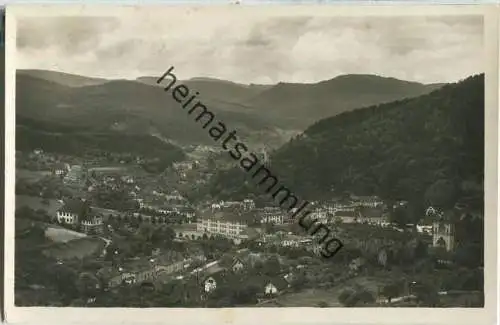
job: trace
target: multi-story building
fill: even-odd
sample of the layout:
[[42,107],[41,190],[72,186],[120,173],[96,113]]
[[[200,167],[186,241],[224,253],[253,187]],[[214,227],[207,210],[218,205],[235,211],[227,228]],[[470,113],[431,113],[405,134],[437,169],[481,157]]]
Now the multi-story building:
[[328,223],[328,211],[325,209],[324,209],[317,207],[312,212],[309,217],[310,220],[316,220],[321,223]]
[[304,246],[313,241],[309,238],[305,238],[301,236],[293,235],[285,235],[281,240],[281,246],[286,247],[295,247],[295,248],[299,247]]
[[256,205],[254,201],[250,199],[244,199],[243,204],[243,209],[246,211],[251,211],[251,210],[255,209]]
[[388,224],[388,216],[386,215],[381,207],[360,207],[358,211],[359,220],[357,220],[361,223],[366,223],[374,225],[384,225]]
[[383,202],[381,199],[376,196],[351,196],[351,198],[355,203],[357,206],[364,207],[370,207],[374,208],[383,206]]
[[178,171],[184,172],[193,169],[194,164],[190,161],[182,161],[184,162],[179,162],[173,163],[173,168]]
[[144,199],[142,198],[138,198],[134,199],[136,200],[138,204],[140,209],[145,208],[145,206]]
[[244,233],[248,227],[247,222],[243,219],[241,215],[228,213],[217,212],[209,215],[205,215],[198,219],[197,224],[197,231],[199,232],[216,235],[221,235],[228,238],[235,239],[244,239],[248,236]]
[[88,201],[80,199],[72,199],[65,201],[63,206],[57,212],[57,222],[72,225],[77,225],[79,222],[79,218],[87,216],[90,212],[90,205]]
[[81,225],[80,223],[81,230],[85,233],[90,235],[94,235],[101,234],[103,231],[104,225],[102,216],[96,215],[95,216],[87,217],[81,220]]
[[265,207],[258,213],[260,218],[260,222],[262,223],[283,224],[287,222],[287,218],[285,214],[280,208],[276,207]]
[[357,208],[356,207],[353,202],[347,201],[338,201],[333,203],[333,207],[335,211],[340,211],[338,210],[345,211],[353,211]]

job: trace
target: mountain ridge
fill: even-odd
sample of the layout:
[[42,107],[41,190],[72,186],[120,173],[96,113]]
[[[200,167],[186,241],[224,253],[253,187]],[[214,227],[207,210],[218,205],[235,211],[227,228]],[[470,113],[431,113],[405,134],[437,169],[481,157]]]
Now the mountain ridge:
[[[117,122],[123,132],[136,132],[154,127],[165,137],[177,142],[211,144],[210,140],[203,131],[197,128],[175,100],[168,94],[157,89],[161,86],[154,81],[140,82],[136,80],[117,80],[87,79],[78,75],[74,81],[69,81],[69,86],[60,84],[73,77],[67,74],[57,74],[60,78],[54,78],[53,71],[45,74],[37,70],[30,71],[22,70],[17,73],[17,115],[25,117],[51,121],[58,121],[63,124],[86,125],[101,131],[113,128]],[[376,76],[365,77],[351,76],[346,78],[350,81],[346,87],[351,89],[336,89],[334,79],[316,84],[271,86],[259,85],[242,85],[226,81],[196,78],[185,82],[191,91],[199,91],[199,99],[225,123],[230,127],[238,129],[240,136],[248,138],[248,142],[265,143],[275,147],[282,144],[290,138],[282,136],[302,130],[319,119],[357,108],[386,101],[420,94],[431,90],[427,86],[396,80],[390,82],[400,85],[398,89],[394,85],[386,86],[383,78]],[[366,91],[367,82],[357,84],[356,80],[369,78],[375,85],[372,90]],[[409,84],[411,89],[406,89]]]

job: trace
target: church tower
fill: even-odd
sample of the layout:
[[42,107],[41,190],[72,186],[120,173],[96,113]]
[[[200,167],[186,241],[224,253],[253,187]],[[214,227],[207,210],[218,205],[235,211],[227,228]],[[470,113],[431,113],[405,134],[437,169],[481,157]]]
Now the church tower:
[[453,213],[447,214],[440,212],[436,212],[437,218],[433,222],[433,247],[439,247],[444,248],[447,252],[453,251],[455,247],[455,226],[452,214]]

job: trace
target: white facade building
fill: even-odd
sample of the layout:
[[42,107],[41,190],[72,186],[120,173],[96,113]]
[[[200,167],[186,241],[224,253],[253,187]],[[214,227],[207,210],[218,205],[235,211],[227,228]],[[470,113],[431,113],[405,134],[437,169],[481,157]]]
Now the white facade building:
[[245,223],[240,221],[226,220],[214,218],[200,218],[197,223],[197,231],[215,235],[222,235],[222,236],[234,239],[239,239],[246,238],[244,231],[249,227]]
[[83,232],[87,234],[101,234],[103,230],[103,218],[100,216],[95,216],[88,218],[81,221],[81,227]]
[[78,222],[78,215],[75,213],[67,211],[63,211],[59,210],[61,211],[57,211],[57,220],[59,223],[72,224],[77,224]]

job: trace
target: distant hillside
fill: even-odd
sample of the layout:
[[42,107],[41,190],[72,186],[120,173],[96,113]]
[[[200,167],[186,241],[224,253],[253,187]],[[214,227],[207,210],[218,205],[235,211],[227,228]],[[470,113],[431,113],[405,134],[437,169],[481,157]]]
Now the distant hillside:
[[[258,95],[263,91],[273,87],[270,85],[250,85],[240,84],[228,81],[212,78],[193,78],[185,81],[179,81],[191,89],[199,92],[202,99],[222,103],[227,102],[236,105],[236,108],[243,106],[246,101]],[[139,77],[136,81],[150,85],[161,87],[163,86],[156,83],[158,77]],[[166,84],[166,81],[162,82]]]
[[385,103],[426,94],[441,87],[443,84],[435,84],[427,85],[390,78],[386,78],[373,75],[343,75],[333,79],[311,84],[280,83],[265,91],[246,103],[246,105],[258,108],[272,119],[281,115],[287,124],[299,127],[306,127],[320,119],[332,116],[361,107],[377,104]]
[[162,171],[173,162],[183,160],[185,156],[184,152],[178,147],[160,140],[153,136],[137,134],[126,134],[115,132],[98,133],[88,129],[56,124],[17,117],[16,126],[16,150],[23,151],[30,151],[40,148],[47,152],[80,156],[83,156],[88,154],[100,156],[112,154],[121,154],[129,157],[133,159],[138,156],[152,161],[147,167],[149,171],[160,172]]
[[[484,172],[484,75],[477,75],[455,84],[447,85],[427,95],[359,109],[319,121],[281,148],[271,156],[271,169],[281,182],[302,197],[315,199],[326,198],[345,191],[368,195],[373,194],[392,199],[421,200],[428,188],[437,181],[449,182],[459,189],[475,187],[474,200],[477,207],[482,206],[483,193],[482,188]],[[242,170],[237,168],[219,174],[209,190],[211,195],[225,198],[238,196],[245,197],[250,190],[259,195],[263,191],[251,185]]]
[[108,82],[109,80],[101,78],[94,78],[71,74],[60,72],[44,70],[17,70],[17,75],[25,75],[36,78],[44,80],[49,81],[62,85],[70,87],[79,87],[102,84]]
[[[78,127],[90,128],[96,132],[119,131],[124,133],[145,134],[151,134],[151,129],[158,131],[165,137],[183,143],[200,143],[213,144],[211,139],[201,127],[195,124],[193,117],[189,116],[171,96],[157,88],[133,81],[121,80],[110,81],[104,84],[74,88],[63,86],[57,83],[18,73],[17,79],[16,114],[22,117]],[[251,114],[244,111],[224,111],[215,106],[210,106],[206,103],[212,111],[216,112],[218,119],[225,122],[227,126],[236,129],[240,135],[259,141],[277,141],[282,144],[281,136],[277,130],[263,118],[256,114]]]
[[[244,111],[254,114],[258,114],[264,117],[278,128],[293,129],[303,129],[320,119],[334,115],[357,108],[417,96],[428,93],[442,86],[444,84],[432,84],[428,85],[372,75],[343,75],[333,79],[311,84],[280,83],[276,85],[246,85],[210,78],[195,78],[181,82],[191,89],[199,91],[200,98],[225,111]],[[141,77],[136,80],[142,83],[158,86],[156,83],[157,77]]]
[[[137,81],[96,79],[42,70],[20,70],[17,74],[16,114],[21,117],[90,129],[96,132],[117,131],[128,134],[156,134],[180,144],[214,144],[205,130],[201,129],[170,95],[160,90],[155,77],[140,77]],[[229,128],[236,130],[239,136],[249,144],[274,148],[279,147],[290,139],[290,134],[296,134],[320,119],[360,107],[427,93],[440,85],[425,85],[388,78],[366,75],[349,75],[314,84],[245,85],[209,78],[195,78],[184,82],[193,92],[198,91],[200,100]]]

